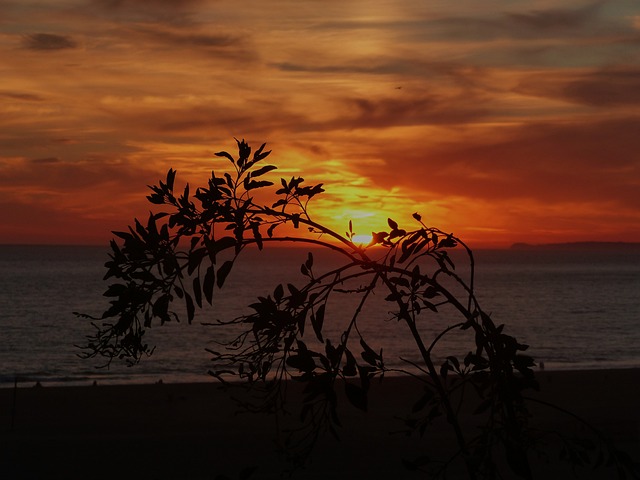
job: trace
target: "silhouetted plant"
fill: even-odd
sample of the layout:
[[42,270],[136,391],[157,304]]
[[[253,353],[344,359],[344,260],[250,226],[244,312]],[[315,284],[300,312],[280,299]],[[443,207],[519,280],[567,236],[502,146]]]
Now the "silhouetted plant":
[[[412,214],[416,225],[408,230],[388,218],[388,230],[373,233],[370,245],[355,244],[352,222],[343,235],[313,220],[308,203],[324,191],[322,184],[308,186],[300,176],[280,180],[275,203],[265,206],[255,201],[255,193],[274,184],[263,177],[277,167],[260,163],[270,154],[263,145],[254,153],[245,141],[237,141],[238,158],[224,152],[215,154],[228,160],[233,169],[219,177],[214,171],[206,186],[192,191],[187,184],[179,194],[174,188],[176,172],[170,168],[165,181],[151,187],[150,202],[169,210],[151,214],[145,225],[138,221],[125,232],[114,232],[121,244],[113,240],[106,278],[118,279],[104,294],[113,300],[98,322],[84,353],[85,358],[104,356],[107,364],[117,357],[135,363],[154,349],[144,342],[144,331],[158,321],[163,323],[180,318],[172,306],[178,299],[186,305],[187,321],[193,321],[196,308],[213,301],[215,287],[222,288],[237,259],[250,244],[261,250],[269,243],[294,243],[329,249],[345,259],[340,266],[319,272],[311,252],[301,266],[302,284],[282,283],[250,305],[252,313],[216,322],[238,333],[220,352],[209,349],[215,365],[210,374],[224,382],[237,378],[263,388],[259,403],[246,403],[247,408],[265,411],[282,411],[287,379],[304,384],[300,427],[289,432],[296,440],[289,443],[294,460],[306,457],[322,432],[336,433],[339,423],[337,412],[338,389],[343,389],[348,401],[360,410],[367,410],[371,381],[387,372],[382,347],[372,345],[359,326],[361,311],[376,288],[383,289],[398,329],[407,329],[419,354],[420,362],[406,361],[414,368],[401,371],[419,380],[422,388],[405,425],[423,435],[436,418],[443,416],[454,431],[457,446],[449,458],[433,460],[427,456],[406,462],[407,466],[444,476],[450,463],[462,459],[470,478],[506,478],[498,470],[507,468],[522,478],[532,478],[527,453],[533,439],[527,435],[528,412],[522,392],[537,387],[533,372],[534,360],[523,352],[527,349],[481,309],[474,290],[474,258],[471,250],[458,237],[426,225],[419,214]],[[327,306],[334,296],[346,293],[360,299],[339,339],[326,338],[325,324],[331,321]],[[452,331],[465,331],[475,346],[464,356],[435,357],[434,348]],[[455,312],[457,319],[435,337],[427,339],[419,327],[444,309]],[[452,251],[462,252],[470,266],[468,275],[457,274]],[[473,412],[480,428],[464,431],[460,416]],[[476,404],[459,403],[469,390]]]

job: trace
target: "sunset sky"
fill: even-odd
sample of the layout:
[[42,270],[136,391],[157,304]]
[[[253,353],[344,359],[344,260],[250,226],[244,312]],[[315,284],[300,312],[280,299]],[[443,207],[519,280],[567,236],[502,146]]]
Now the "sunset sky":
[[282,176],[302,175],[311,183],[324,183],[327,192],[312,211],[318,219],[343,232],[351,218],[358,234],[385,228],[388,215],[410,228],[412,212],[420,212],[427,223],[457,234],[474,246],[507,246],[513,242],[539,243],[590,240],[640,241],[640,3],[636,0],[588,1],[463,0],[459,1],[404,0],[1,0],[0,13],[0,243],[105,243],[135,218],[148,216],[147,185],[164,178],[170,166],[178,170],[178,184],[188,181],[194,186],[204,184],[212,169],[225,166],[215,151],[236,149],[233,137],[244,138],[256,147],[266,141]]

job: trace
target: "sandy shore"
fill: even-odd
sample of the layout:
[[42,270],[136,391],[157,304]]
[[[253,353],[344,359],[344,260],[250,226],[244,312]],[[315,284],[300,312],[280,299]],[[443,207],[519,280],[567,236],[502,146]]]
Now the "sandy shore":
[[[250,479],[277,478],[286,465],[276,453],[274,419],[250,414],[238,414],[238,408],[217,383],[205,384],[166,384],[119,386],[17,388],[0,389],[0,477],[8,479],[31,478],[77,478],[214,479],[220,474],[236,480],[244,467],[259,467]],[[423,440],[394,433],[404,429],[398,418],[408,413],[420,394],[415,385],[405,379],[387,378],[371,392],[369,410],[366,414],[343,402],[340,412],[343,425],[340,443],[328,436],[321,441],[308,467],[293,477],[306,479],[377,478],[410,479],[425,477],[421,473],[407,470],[401,462],[445,447],[451,436],[447,428],[439,425],[428,431]],[[636,461],[640,460],[640,369],[564,372],[539,372],[541,388],[538,398],[550,401],[583,417],[600,429]],[[589,431],[569,417],[540,406],[533,420],[534,426],[587,435]],[[532,461],[542,479],[571,478],[567,471],[534,457]],[[582,472],[577,478],[614,478],[611,471],[603,470],[594,473]]]

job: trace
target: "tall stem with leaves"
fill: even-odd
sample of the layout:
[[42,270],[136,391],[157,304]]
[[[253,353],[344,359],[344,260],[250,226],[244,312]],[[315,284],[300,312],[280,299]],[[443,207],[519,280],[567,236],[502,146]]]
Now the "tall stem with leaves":
[[[388,218],[389,231],[373,232],[370,245],[356,245],[351,221],[344,236],[311,218],[309,202],[324,191],[322,184],[307,186],[301,176],[280,180],[276,201],[267,206],[255,200],[255,195],[275,185],[264,176],[277,168],[261,162],[270,155],[264,144],[254,153],[245,141],[237,141],[238,157],[222,152],[215,154],[228,160],[233,169],[218,176],[214,171],[206,184],[192,194],[188,183],[179,195],[175,191],[175,170],[169,170],[165,180],[150,188],[149,202],[164,209],[150,215],[145,225],[138,221],[125,232],[113,232],[121,241],[112,240],[106,278],[117,280],[105,291],[111,306],[99,317],[90,317],[95,328],[82,353],[86,358],[103,357],[107,366],[116,357],[134,364],[154,350],[144,340],[145,331],[156,324],[180,319],[173,306],[184,302],[189,324],[194,318],[196,308],[213,302],[216,288],[221,289],[245,247],[254,245],[261,250],[271,243],[290,243],[331,250],[345,259],[341,265],[319,273],[311,251],[299,269],[305,279],[303,285],[280,284],[248,306],[252,313],[217,321],[216,325],[241,331],[219,351],[209,350],[215,365],[210,374],[226,383],[236,378],[265,388],[260,404],[246,404],[247,408],[280,412],[286,399],[284,393],[289,380],[304,384],[304,401],[300,412],[301,426],[293,431],[296,459],[307,455],[322,432],[338,433],[337,389],[342,388],[350,404],[367,411],[370,381],[388,372],[381,349],[373,348],[359,327],[361,311],[376,289],[383,289],[399,328],[407,328],[423,363],[408,374],[427,385],[407,425],[424,433],[437,415],[444,413],[455,434],[458,446],[444,466],[462,457],[470,478],[493,478],[497,456],[506,456],[507,467],[523,478],[531,478],[524,434],[527,414],[521,392],[535,386],[532,358],[522,353],[527,347],[502,331],[480,307],[474,292],[472,251],[455,236],[426,225],[418,213],[413,215],[417,228],[407,231]],[[327,307],[335,296],[346,294],[360,298],[340,339],[326,339]],[[472,384],[487,426],[479,432],[465,432],[452,396]],[[462,360],[451,354],[438,363],[431,352],[444,336],[459,329],[472,335],[475,346]],[[419,327],[446,306],[453,308],[459,318],[434,337],[425,338]],[[450,252],[456,250],[466,253],[471,268],[468,280],[457,273]],[[446,474],[444,470],[430,469],[432,473]]]

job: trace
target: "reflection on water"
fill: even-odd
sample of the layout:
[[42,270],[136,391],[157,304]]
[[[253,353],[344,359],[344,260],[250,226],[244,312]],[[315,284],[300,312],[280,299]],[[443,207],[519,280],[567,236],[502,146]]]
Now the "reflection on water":
[[[267,252],[249,251],[230,276],[224,289],[214,291],[214,305],[199,313],[192,325],[172,324],[148,330],[148,343],[157,345],[156,353],[132,369],[116,363],[108,370],[95,370],[96,363],[79,360],[75,346],[83,343],[85,335],[91,331],[87,321],[73,316],[72,311],[100,314],[106,307],[108,301],[101,295],[107,285],[102,279],[107,250],[97,247],[0,246],[0,326],[3,340],[0,344],[0,384],[10,385],[16,375],[35,381],[89,383],[95,379],[101,382],[135,382],[207,380],[206,372],[210,366],[205,350],[230,334],[221,328],[202,326],[200,322],[232,318],[244,312],[257,295],[268,295],[279,282],[303,282],[299,266],[306,258],[308,250],[272,248]],[[640,252],[583,252],[535,250],[476,251],[476,291],[483,307],[497,323],[506,323],[507,331],[531,346],[530,353],[550,368],[565,369],[640,366]],[[387,365],[398,368],[406,366],[397,357],[416,360],[415,351],[402,325],[390,319],[391,305],[384,301],[385,294],[373,295],[363,314],[362,328],[372,348],[383,348]],[[336,295],[326,314],[327,337],[337,342],[358,301],[351,295]],[[446,337],[437,353],[465,355],[473,340],[455,332]],[[445,311],[442,315],[425,317],[419,324],[427,339],[456,320]],[[317,270],[324,265],[335,265],[339,257],[315,252]],[[468,273],[462,263],[457,263],[461,275]]]

